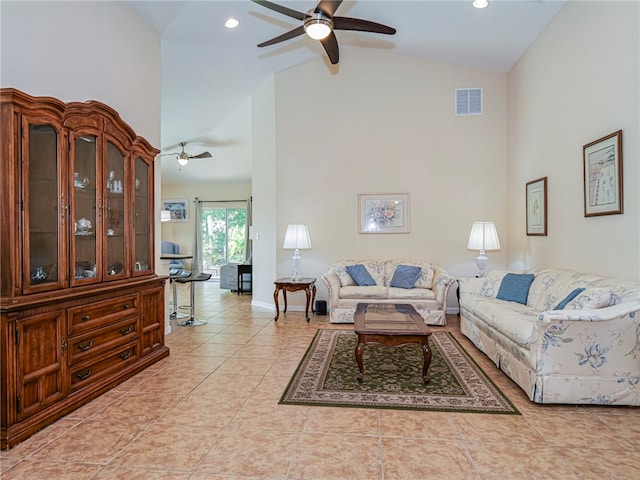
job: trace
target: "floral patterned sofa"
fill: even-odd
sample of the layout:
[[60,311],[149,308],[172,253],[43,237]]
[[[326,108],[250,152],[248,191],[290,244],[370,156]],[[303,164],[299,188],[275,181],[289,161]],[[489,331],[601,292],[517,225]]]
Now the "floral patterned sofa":
[[605,405],[640,405],[640,283],[603,277],[554,268],[536,268],[525,273],[534,274],[523,304],[502,299],[505,295],[501,284],[512,284],[512,279],[521,277],[505,271],[490,271],[486,278],[459,279],[461,331],[503,371],[523,389],[532,401],[539,403],[594,404]]
[[[444,325],[446,321],[446,302],[448,289],[455,279],[439,266],[429,262],[409,260],[386,260],[366,259],[344,261],[332,264],[327,269],[322,278],[329,290],[329,314],[331,323],[353,323],[355,308],[358,303],[410,303],[429,325]],[[347,268],[362,265],[371,276],[375,284],[367,286],[359,286],[347,270]],[[397,267],[416,270],[416,281],[399,287],[394,283]]]

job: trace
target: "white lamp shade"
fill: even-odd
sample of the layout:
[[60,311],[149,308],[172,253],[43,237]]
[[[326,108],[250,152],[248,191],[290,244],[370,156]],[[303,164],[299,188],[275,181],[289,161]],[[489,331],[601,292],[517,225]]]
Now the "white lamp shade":
[[311,243],[307,225],[301,224],[288,224],[283,246],[284,249],[311,249]]
[[161,222],[171,221],[171,214],[169,210],[161,210],[161,218],[160,216]]
[[472,250],[483,251],[500,250],[500,243],[496,227],[493,222],[473,222],[467,249]]

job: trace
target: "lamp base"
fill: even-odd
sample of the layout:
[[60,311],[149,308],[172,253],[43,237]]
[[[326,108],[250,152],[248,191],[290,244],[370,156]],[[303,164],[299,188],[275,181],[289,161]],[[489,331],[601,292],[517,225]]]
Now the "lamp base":
[[301,258],[300,254],[299,253],[299,249],[296,249],[293,256],[292,257],[292,261],[293,273],[291,279],[292,282],[296,282],[301,280],[302,277],[299,273],[299,269]]
[[476,263],[479,271],[477,277],[479,278],[484,277],[485,273],[485,270],[488,262],[488,258],[485,255],[485,251],[480,249],[478,257],[476,259]]

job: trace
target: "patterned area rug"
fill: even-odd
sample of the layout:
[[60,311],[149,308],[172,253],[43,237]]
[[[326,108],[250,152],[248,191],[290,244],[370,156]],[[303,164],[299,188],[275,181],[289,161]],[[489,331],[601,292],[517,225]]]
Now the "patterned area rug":
[[433,333],[428,341],[433,353],[429,371],[430,383],[425,385],[421,379],[423,356],[420,347],[413,344],[391,348],[376,344],[367,344],[364,349],[363,358],[365,376],[362,383],[357,381],[358,369],[354,353],[358,337],[352,332],[341,330],[319,329],[281,399],[280,404],[403,409],[512,414],[521,414],[466,352],[452,335],[446,332]]

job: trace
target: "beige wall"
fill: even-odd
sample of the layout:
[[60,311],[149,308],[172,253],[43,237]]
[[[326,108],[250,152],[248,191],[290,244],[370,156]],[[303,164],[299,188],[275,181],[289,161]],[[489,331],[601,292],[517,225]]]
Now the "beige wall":
[[0,84],[4,87],[13,87],[35,96],[52,96],[65,101],[98,100],[114,108],[133,129],[155,146],[160,146],[160,35],[150,27],[124,2],[2,2],[0,4],[1,24],[1,57]]
[[273,282],[277,277],[275,257],[276,247],[277,192],[276,167],[276,144],[275,105],[276,101],[274,93],[275,88],[274,77],[270,75],[252,95],[252,139],[254,155],[252,169],[253,174],[252,181],[254,238],[253,243],[253,303],[260,306],[273,308]]
[[[518,268],[548,265],[636,280],[640,279],[640,152],[639,144],[640,80],[639,2],[569,2],[508,75],[509,134],[508,139],[508,258],[510,267]],[[583,145],[621,129],[623,134],[624,214],[584,218],[583,202]],[[544,176],[548,176],[548,237],[527,237],[525,233],[525,183]]]
[[[276,74],[275,79],[275,181],[267,186],[267,195],[275,198],[275,228],[271,233],[274,248],[271,252],[277,277],[291,275],[290,251],[281,249],[287,223],[306,223],[309,227],[313,248],[303,252],[302,274],[320,278],[329,263],[349,258],[368,257],[423,259],[440,263],[455,274],[474,275],[476,253],[465,250],[472,221],[495,220],[500,231],[506,232],[506,75],[394,55],[386,52],[363,50],[341,62],[339,74],[333,75],[321,59]],[[410,197],[411,233],[398,235],[368,235],[358,233],[358,193],[408,193]],[[484,116],[454,116],[454,89],[481,86],[484,90]],[[272,277],[267,277],[257,270],[254,284],[270,285],[263,292],[254,291],[254,302],[272,305]],[[503,251],[490,255],[491,265],[505,266],[507,254]],[[254,170],[265,161],[264,149],[254,148]],[[318,281],[318,298],[327,298],[325,285]],[[260,177],[253,180],[256,212],[260,200],[256,190]],[[290,303],[302,305],[304,295],[292,295]]]

